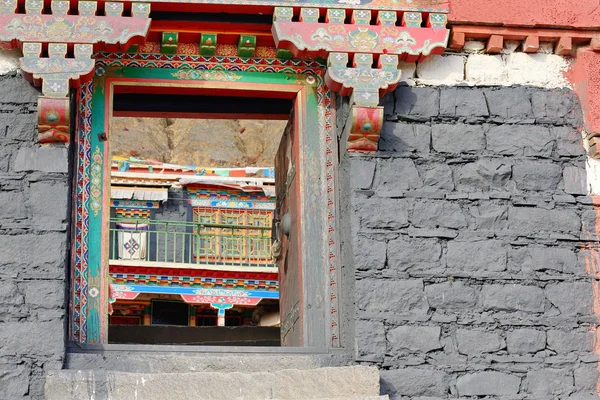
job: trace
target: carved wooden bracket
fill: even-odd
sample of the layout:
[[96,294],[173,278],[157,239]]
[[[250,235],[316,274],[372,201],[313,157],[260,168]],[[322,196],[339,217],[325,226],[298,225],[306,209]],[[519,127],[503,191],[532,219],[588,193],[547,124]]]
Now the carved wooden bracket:
[[353,60],[353,68],[347,68],[348,58],[348,53],[330,53],[328,60],[328,67],[325,77],[326,84],[333,90],[344,96],[350,95],[350,103],[351,107],[349,120],[346,124],[346,131],[344,135],[347,139],[346,147],[347,151],[359,151],[368,152],[377,151],[379,138],[383,122],[383,108],[378,106],[380,98],[386,93],[395,89],[401,77],[401,72],[398,68],[398,55],[379,55],[378,68],[372,68],[373,60],[373,54],[355,54]]
[[[291,7],[276,7],[272,30],[275,43],[278,49],[288,51],[296,58],[311,57],[319,57],[326,59],[329,52],[366,53],[399,55],[402,61],[416,61],[432,54],[440,54],[445,50],[450,31],[446,28],[447,18],[446,14],[432,13],[385,11],[378,11],[376,17],[376,25],[371,25],[372,15],[371,10],[352,10],[351,24],[345,24],[346,12],[341,9],[333,9],[321,10],[317,8],[301,8],[298,21],[293,21],[294,11]],[[326,18],[324,23],[318,22],[321,17]],[[423,27],[423,14],[426,19]],[[326,12],[322,17],[321,12]]]
[[[346,23],[346,10],[340,9],[301,8],[298,16],[291,7],[276,7],[272,31],[279,57],[298,58],[310,57],[327,59],[328,65],[325,81],[329,88],[343,95],[351,95],[351,105],[350,120],[346,123],[347,151],[376,151],[383,120],[383,109],[378,106],[381,96],[395,89],[401,76],[398,66],[399,60],[411,62],[421,60],[432,54],[440,54],[445,50],[449,37],[449,31],[446,27],[447,15],[442,13],[389,10],[376,11],[376,25],[372,25],[372,10],[352,10],[350,23]],[[353,54],[353,67],[348,67],[349,58]],[[377,60],[377,68],[372,68],[373,60]]]
[[105,49],[124,51],[132,45],[143,41],[150,27],[150,5],[146,3],[131,3],[131,17],[123,17],[124,3],[116,2],[104,2],[104,16],[96,15],[98,6],[96,1],[78,1],[78,15],[69,15],[70,9],[69,1],[55,0],[51,2],[51,14],[43,14],[44,0],[25,0],[25,14],[19,13],[17,0],[4,0],[0,5],[0,47],[9,49],[19,47],[23,50],[20,66],[24,76],[37,86],[41,86],[43,95],[39,97],[38,105],[39,143],[69,142],[69,87],[75,87],[91,78],[94,68],[93,52]]

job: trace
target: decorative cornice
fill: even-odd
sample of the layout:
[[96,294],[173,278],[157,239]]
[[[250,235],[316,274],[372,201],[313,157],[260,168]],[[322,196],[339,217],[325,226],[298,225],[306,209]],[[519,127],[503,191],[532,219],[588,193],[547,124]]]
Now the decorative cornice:
[[485,51],[488,53],[498,53],[503,49],[504,41],[509,40],[521,42],[520,50],[527,53],[534,53],[540,50],[540,42],[550,42],[554,44],[554,53],[558,55],[571,55],[575,46],[588,46],[595,51],[600,51],[600,34],[596,31],[588,31],[569,29],[554,29],[511,27],[485,26],[459,25],[451,26],[451,35],[449,47],[452,49],[459,50],[463,48],[468,39],[483,41],[487,42]]

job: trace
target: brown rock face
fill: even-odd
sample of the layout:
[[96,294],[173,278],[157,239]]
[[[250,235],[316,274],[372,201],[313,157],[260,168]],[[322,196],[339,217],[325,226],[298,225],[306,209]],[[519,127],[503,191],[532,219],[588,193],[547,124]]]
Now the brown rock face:
[[247,166],[270,167],[274,166],[274,158],[287,121],[253,120],[221,120],[122,117],[113,119],[110,128],[110,147],[113,156],[133,157],[176,164],[209,167],[243,167]]

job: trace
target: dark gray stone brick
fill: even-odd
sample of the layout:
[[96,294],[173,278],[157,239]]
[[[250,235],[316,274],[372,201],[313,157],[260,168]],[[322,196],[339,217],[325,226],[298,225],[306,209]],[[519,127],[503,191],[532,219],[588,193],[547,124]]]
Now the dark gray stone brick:
[[550,123],[560,125],[567,123],[576,126],[582,126],[582,121],[581,106],[575,93],[568,89],[555,89],[553,90],[537,90],[532,93],[532,106],[534,115],[538,123]]
[[598,399],[597,387],[600,377],[600,372],[598,369],[597,363],[591,364],[585,364],[581,363],[579,368],[574,369],[574,386],[577,391],[586,391],[594,395],[593,399]]
[[459,154],[464,153],[480,153],[485,147],[485,135],[482,125],[454,124],[434,124],[431,129],[432,135],[432,146],[435,151],[443,153]]
[[441,262],[442,248],[438,240],[432,239],[408,239],[402,237],[388,242],[388,267],[395,270],[402,271],[406,271],[415,268],[419,268],[427,270],[440,266]]
[[590,315],[592,308],[592,286],[591,282],[560,282],[562,283],[551,284],[547,285],[545,289],[546,296],[551,303],[556,306],[562,315]]
[[371,279],[364,279],[356,281],[356,302],[358,309],[370,312],[405,313],[420,314],[425,314],[429,308],[423,287],[423,281],[419,279],[396,281],[391,281]]
[[495,396],[515,396],[519,391],[521,380],[518,376],[508,374],[494,371],[483,371],[464,375],[459,377],[456,384],[459,396],[484,396],[488,395]]
[[486,100],[482,91],[478,89],[473,90],[468,88],[460,88],[452,87],[450,88],[442,88],[440,96],[440,115],[455,117],[480,117],[489,115]]
[[475,162],[467,164],[458,168],[454,174],[456,189],[460,191],[473,192],[494,190],[503,190],[510,180],[512,170],[511,165],[507,161],[481,159]]
[[516,184],[517,189],[529,191],[556,191],[557,186],[560,181],[562,173],[562,169],[560,165],[549,161],[540,161],[518,160],[513,166],[513,178]]
[[503,242],[497,240],[475,241],[464,242],[454,241],[448,242],[447,259],[448,270],[452,272],[471,273],[475,273],[486,271],[503,271],[506,269],[507,257],[507,249]]
[[531,96],[528,90],[523,87],[513,87],[505,88],[501,87],[484,90],[484,94],[486,98],[491,117],[499,117],[508,122],[516,122],[533,117],[532,107],[530,98]]
[[386,257],[386,242],[375,240],[359,236],[356,240],[354,247],[354,262],[357,270],[379,270],[384,268]]
[[411,218],[412,226],[419,227],[436,228],[441,227],[457,229],[467,226],[467,222],[465,217],[459,204],[453,202],[442,200],[434,200],[430,201],[416,201]]
[[431,131],[431,127],[420,124],[410,124],[398,122],[396,123],[386,122],[383,127],[379,144],[379,151],[396,152],[400,154],[411,153],[430,153]]
[[51,357],[62,359],[65,339],[64,324],[62,320],[48,322],[6,322],[0,332],[0,343],[4,343],[0,350],[0,357],[4,356]]
[[563,171],[564,192],[577,195],[584,195],[588,194],[587,181],[587,174],[585,169],[580,167],[572,166],[566,166]]
[[544,331],[525,328],[523,329],[516,329],[513,331],[507,333],[507,347],[509,354],[519,354],[521,355],[529,353],[534,353],[543,350],[546,346],[546,334]]
[[548,128],[543,126],[527,125],[501,125],[490,127],[486,133],[487,149],[497,154],[502,155],[546,157],[547,158],[551,156],[555,141]]
[[554,398],[562,398],[572,392],[574,380],[573,373],[565,369],[544,368],[546,369],[535,370],[527,372],[527,392],[532,394],[539,395],[551,396]]
[[353,158],[351,160],[351,184],[354,189],[366,190],[370,189],[373,183],[376,165],[375,161],[369,161],[361,159]]
[[[0,192],[0,219],[20,220],[25,219],[27,215],[25,207],[25,199],[23,193],[14,191],[8,192]],[[64,209],[66,213],[66,208],[64,208]]]
[[478,297],[477,291],[473,288],[461,282],[453,282],[450,281],[441,283],[428,285],[425,288],[429,304],[432,308],[448,310],[462,310],[476,305]]
[[556,151],[557,155],[566,157],[581,156],[585,155],[585,150],[583,146],[581,133],[575,128],[568,126],[556,126],[551,128],[551,131],[556,140]]
[[[0,141],[5,142],[33,142],[37,129],[37,121],[36,114],[21,114],[14,112],[16,113],[0,113]],[[9,149],[12,153],[13,149]]]
[[395,113],[402,117],[420,121],[427,121],[439,114],[440,98],[439,89],[435,88],[423,88],[400,86],[395,90],[396,104]]
[[483,305],[485,310],[506,311],[520,311],[540,313],[545,311],[545,299],[544,292],[540,287],[514,284],[505,285],[497,284],[491,285],[484,285],[482,289],[483,301]]
[[20,76],[0,76],[0,99],[5,103],[23,104],[30,103],[37,103],[37,99],[41,92]]
[[13,365],[0,366],[0,388],[2,388],[2,398],[7,399],[19,399],[26,398],[29,393],[29,378],[31,371],[29,367],[24,365],[17,366],[13,364]]
[[381,161],[376,174],[376,187],[377,193],[384,195],[393,195],[398,193],[402,193],[408,190],[421,188],[423,184],[413,161],[409,159],[399,158],[395,158]]
[[62,147],[45,147],[22,147],[17,154],[14,163],[14,169],[16,172],[29,171],[39,171],[51,173],[68,173],[68,153],[66,148]]
[[408,200],[402,199],[386,198],[382,199],[373,197],[360,202],[357,208],[357,212],[359,212],[361,224],[362,227],[372,229],[399,229],[408,226],[408,217],[411,206]]
[[27,304],[32,307],[38,307],[51,309],[54,308],[64,308],[65,304],[65,281],[59,281],[33,280],[35,281],[25,281],[19,284],[20,289],[25,295],[25,299]]
[[64,230],[67,219],[67,212],[69,196],[69,188],[67,182],[58,181],[56,182],[33,182],[30,186],[30,196],[29,203],[31,207],[36,226],[40,229],[59,230]]
[[7,305],[19,305],[24,303],[24,298],[23,294],[19,292],[17,286],[14,282],[8,281],[2,281],[2,284],[0,286],[0,304]]
[[561,272],[571,272],[573,267],[577,265],[577,258],[573,250],[567,248],[547,247],[531,247],[517,248],[510,251],[510,262],[512,267],[523,272],[528,273],[536,271],[545,271],[549,270]]
[[446,397],[449,391],[449,377],[445,372],[431,369],[410,367],[401,369],[382,371],[381,376],[382,393],[399,396],[423,396]]
[[530,207],[511,207],[509,210],[509,228],[524,235],[542,232],[552,232],[579,233],[581,226],[580,218],[574,211],[568,210],[548,210]]
[[[33,235],[33,234],[13,236],[0,236],[0,246],[3,250],[0,253],[0,263],[7,267],[10,265],[25,265],[29,268],[49,264],[61,269],[64,275],[64,266],[66,250],[66,235],[58,233],[51,233],[47,234]],[[37,251],[30,251],[34,249]]]
[[566,354],[572,352],[585,352],[590,353],[593,349],[594,336],[592,332],[570,331],[554,330],[549,330],[547,333],[547,342],[548,348],[553,350],[560,354]]
[[459,353],[471,356],[478,356],[484,353],[490,353],[498,351],[505,347],[504,339],[502,339],[498,332],[489,332],[467,329],[458,329],[456,332],[456,336]]
[[477,229],[488,230],[501,230],[507,228],[508,218],[508,206],[498,206],[484,203],[477,206],[470,207],[470,215],[474,222]]
[[358,356],[358,361],[383,361],[386,351],[387,344],[384,325],[382,322],[366,320],[357,320],[355,328],[355,332],[357,344]]
[[423,182],[424,189],[429,189],[437,191],[444,190],[450,191],[454,190],[454,184],[452,176],[452,171],[447,164],[439,163],[435,163],[427,162],[429,163],[418,165],[417,168],[420,176]]
[[426,353],[443,347],[440,341],[441,328],[432,326],[399,326],[388,331],[387,338],[390,345],[393,350],[399,352],[413,352]]

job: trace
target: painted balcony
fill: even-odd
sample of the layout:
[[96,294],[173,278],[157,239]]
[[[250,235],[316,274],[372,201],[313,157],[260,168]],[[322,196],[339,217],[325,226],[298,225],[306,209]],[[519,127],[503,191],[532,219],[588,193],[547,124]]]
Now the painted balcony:
[[276,272],[277,268],[271,257],[271,227],[157,220],[112,218],[110,221],[109,252],[110,265],[196,269],[265,272]]

